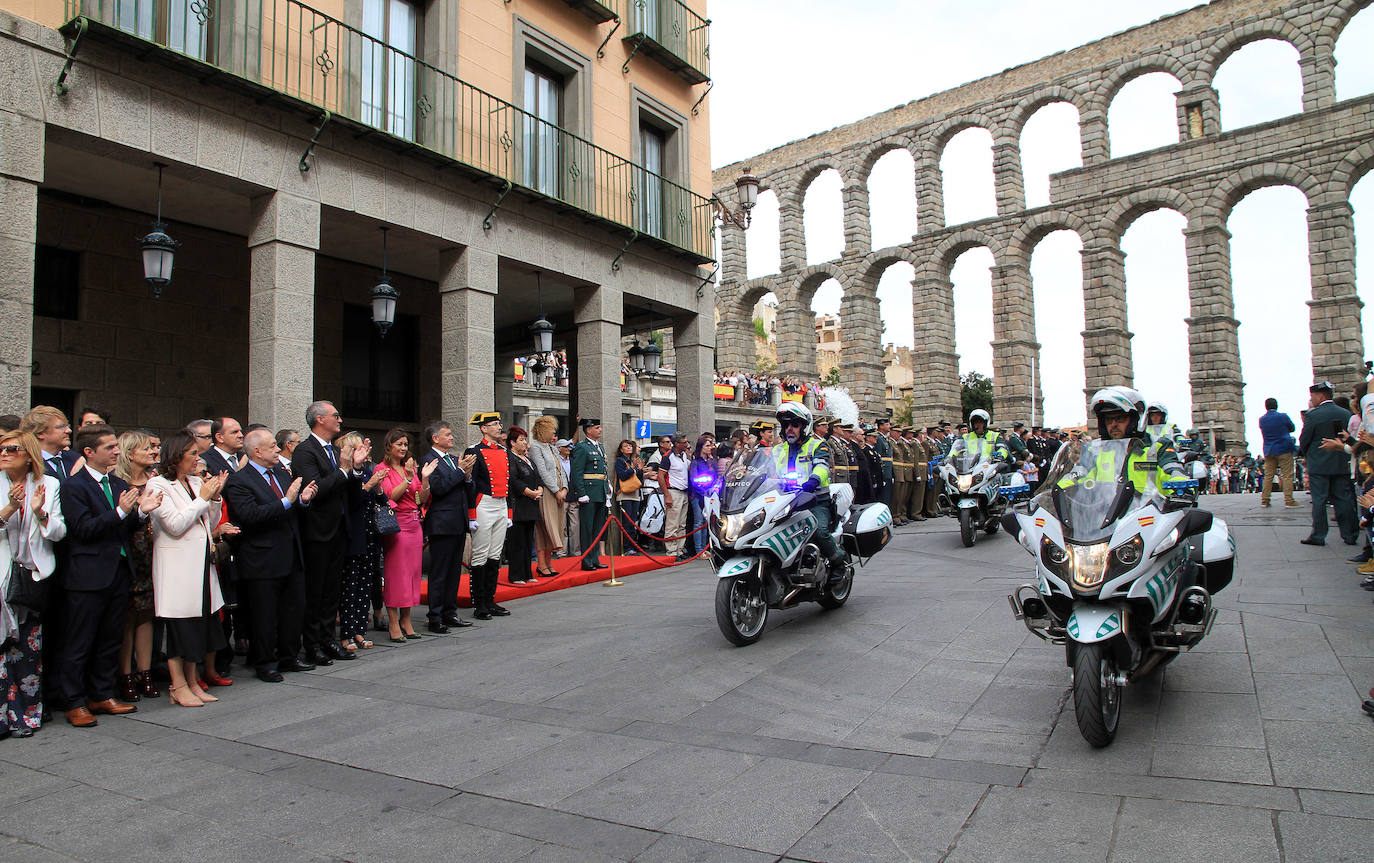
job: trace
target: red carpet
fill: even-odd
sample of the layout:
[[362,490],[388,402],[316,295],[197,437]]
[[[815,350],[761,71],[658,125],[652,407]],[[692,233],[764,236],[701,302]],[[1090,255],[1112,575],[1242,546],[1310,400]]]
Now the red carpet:
[[[498,603],[549,592],[609,580],[611,571],[609,567],[611,560],[609,556],[603,554],[602,561],[608,568],[594,571],[583,571],[579,558],[557,559],[552,562],[557,576],[546,578],[540,577],[537,583],[512,585],[508,581],[508,568],[502,568],[495,597]],[[615,577],[621,578],[656,569],[670,568],[671,564],[661,563],[643,556],[619,556],[615,558]],[[470,603],[467,583],[468,575],[464,572],[459,588],[459,606],[470,607]],[[422,582],[421,605],[427,605],[427,579]],[[660,558],[657,560],[671,560],[671,558]]]

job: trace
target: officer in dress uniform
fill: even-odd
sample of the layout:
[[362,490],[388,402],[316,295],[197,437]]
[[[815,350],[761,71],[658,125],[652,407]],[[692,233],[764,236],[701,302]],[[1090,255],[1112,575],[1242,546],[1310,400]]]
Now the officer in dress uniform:
[[889,435],[889,440],[892,450],[894,483],[893,487],[891,508],[896,525],[901,526],[908,522],[907,505],[912,477],[913,462],[909,446],[900,434],[902,430],[898,429]]
[[929,460],[925,446],[920,437],[922,433],[912,427],[906,427],[902,429],[903,438],[909,449],[912,462],[912,481],[908,490],[907,511],[909,519],[913,521],[923,521],[925,495],[929,470]]
[[884,417],[878,419],[875,424],[876,435],[872,445],[878,461],[879,471],[877,475],[881,478],[881,486],[875,489],[876,500],[891,506],[895,479],[894,454],[890,436],[891,424],[890,419]]
[[469,423],[478,427],[484,437],[463,454],[475,456],[468,478],[468,525],[471,532],[470,595],[476,619],[489,620],[494,616],[507,616],[511,613],[494,602],[506,532],[512,515],[508,502],[511,456],[503,444],[503,431],[499,412],[490,411],[475,413]]
[[938,471],[929,465],[934,459],[942,457],[944,453],[943,446],[934,436],[943,433],[942,429],[930,426],[927,430],[927,437],[922,442],[927,454],[928,467],[930,473],[926,487],[924,510],[925,518],[933,518],[939,515],[938,504],[938,496],[943,486],[943,480]]
[[862,435],[857,437],[861,456],[865,461],[868,486],[867,502],[881,502],[881,496],[884,485],[881,460],[876,450],[877,430],[873,424],[865,424],[862,429]]
[[746,450],[745,458],[741,460],[745,463],[751,462],[754,455],[761,452],[766,455],[770,452],[776,438],[776,422],[769,420],[758,420],[750,425],[749,432],[752,437],[751,441]]
[[581,546],[585,553],[581,566],[582,570],[598,570],[606,567],[600,560],[600,548],[598,537],[605,523],[611,499],[605,452],[600,441],[602,432],[601,421],[597,418],[586,418],[579,421],[585,437],[573,450],[570,461],[569,495],[579,502],[579,534]]
[[832,462],[831,473],[831,484],[840,483],[852,484],[852,460],[850,451],[840,426],[840,420],[833,417],[826,417],[827,422],[819,424],[827,433],[822,436],[826,443],[830,453]]
[[841,433],[848,449],[851,467],[850,474],[850,481],[854,491],[854,503],[864,504],[873,502],[872,492],[873,488],[869,462],[864,452],[863,439],[856,433],[855,424],[846,422],[841,424]]

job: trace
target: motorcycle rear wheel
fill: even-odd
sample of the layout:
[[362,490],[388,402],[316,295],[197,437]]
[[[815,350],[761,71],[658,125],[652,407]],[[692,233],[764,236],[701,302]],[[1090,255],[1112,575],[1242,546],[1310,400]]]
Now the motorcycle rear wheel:
[[717,624],[725,638],[738,647],[755,643],[761,636],[766,624],[769,610],[760,580],[736,576],[718,580],[714,606]]
[[1073,673],[1073,697],[1076,720],[1082,735],[1094,748],[1104,748],[1113,742],[1119,724],[1121,701],[1121,686],[1112,679],[1117,671],[1115,662],[1106,644],[1097,643],[1077,646],[1074,658]]
[[958,515],[960,526],[960,533],[962,542],[965,547],[971,547],[975,544],[976,538],[976,529],[973,522],[972,510],[967,509],[960,509]]

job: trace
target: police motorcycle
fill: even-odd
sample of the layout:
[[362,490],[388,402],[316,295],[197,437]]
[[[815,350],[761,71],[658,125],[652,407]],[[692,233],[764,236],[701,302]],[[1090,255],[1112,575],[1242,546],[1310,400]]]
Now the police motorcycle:
[[999,457],[994,443],[983,438],[967,439],[957,438],[939,467],[946,488],[937,500],[942,513],[957,518],[959,522],[961,539],[965,547],[972,547],[980,530],[990,536],[996,533],[1009,502],[1030,490],[1018,474],[1019,485],[1008,485],[1002,477],[1006,474],[1015,474],[1014,463]]
[[1066,648],[1066,663],[1072,670],[1075,716],[1082,736],[1095,748],[1110,745],[1118,729],[1123,687],[1195,647],[1209,632],[1217,615],[1211,597],[1232,580],[1236,548],[1226,523],[1195,507],[1193,479],[1165,480],[1163,487],[1174,494],[1166,497],[1155,484],[1156,463],[1145,460],[1145,444],[1137,438],[1072,443],[1061,448],[1027,514],[1009,514],[1003,519],[1008,532],[1036,559],[1037,583],[1022,585],[1008,598],[1014,615],[1033,635]]
[[[855,567],[847,563],[835,577],[814,539],[819,522],[807,508],[816,498],[801,487],[806,478],[793,471],[781,475],[771,454],[764,450],[737,458],[722,474],[718,495],[708,499],[708,519],[712,560],[717,564],[717,585],[714,607],[717,624],[725,638],[738,647],[754,643],[763,633],[770,609],[787,609],[809,600],[828,610],[841,608],[851,594]],[[890,542],[892,518],[888,507],[881,503],[853,506],[853,488],[845,482],[828,486],[834,516],[832,535],[840,548],[863,565]]]

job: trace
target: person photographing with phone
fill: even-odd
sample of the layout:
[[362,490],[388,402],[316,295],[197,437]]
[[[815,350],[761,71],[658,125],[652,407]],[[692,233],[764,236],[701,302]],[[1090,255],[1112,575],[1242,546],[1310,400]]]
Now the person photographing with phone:
[[1319,546],[1324,545],[1328,527],[1326,508],[1328,500],[1333,504],[1339,532],[1347,546],[1357,543],[1358,526],[1355,512],[1354,491],[1350,470],[1350,459],[1341,436],[1345,435],[1351,413],[1333,402],[1334,387],[1329,381],[1321,381],[1310,387],[1309,410],[1305,413],[1303,427],[1299,440],[1298,453],[1305,458],[1311,491],[1312,513],[1312,530],[1309,536],[1301,540],[1302,544]]

